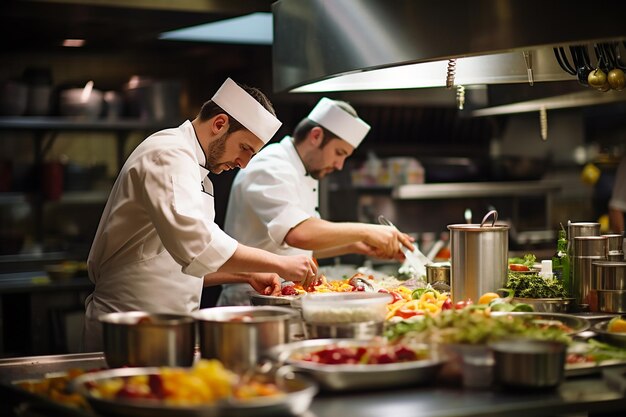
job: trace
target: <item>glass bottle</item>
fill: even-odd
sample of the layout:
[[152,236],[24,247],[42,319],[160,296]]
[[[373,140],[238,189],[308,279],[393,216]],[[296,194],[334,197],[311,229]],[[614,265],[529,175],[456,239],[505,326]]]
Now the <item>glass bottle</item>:
[[570,294],[570,261],[567,249],[568,244],[566,230],[559,230],[557,245],[557,250],[555,254],[552,258],[552,269],[553,275],[561,281],[568,294]]

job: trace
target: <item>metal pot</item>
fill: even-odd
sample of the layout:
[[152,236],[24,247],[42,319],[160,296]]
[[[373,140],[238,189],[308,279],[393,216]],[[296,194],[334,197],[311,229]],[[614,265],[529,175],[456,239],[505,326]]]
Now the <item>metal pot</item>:
[[493,343],[491,347],[494,353],[495,364],[494,373],[495,380],[503,385],[519,388],[545,388],[556,387],[563,381],[566,353],[566,345],[558,342],[522,339],[513,339]]
[[136,311],[134,312],[119,312],[103,315],[99,319],[103,326],[104,346],[105,359],[109,367],[113,368],[127,366],[137,367],[156,366],[191,366],[194,359],[194,354],[196,333],[194,320],[190,317],[182,315],[166,314],[155,314]]
[[626,290],[626,261],[609,261],[592,261],[592,267],[593,271],[592,275],[593,279],[593,289],[608,290]]
[[215,358],[221,360],[227,368],[236,371],[244,372],[254,367],[259,361],[266,350],[274,346],[289,342],[289,329],[290,321],[297,318],[297,312],[289,308],[270,306],[256,307],[252,306],[230,306],[202,309],[192,314],[198,325],[201,357],[210,359]]
[[591,290],[589,294],[589,306],[591,311],[607,313],[626,313],[626,290]]
[[[480,224],[455,224],[447,226],[450,231],[451,253],[451,294],[453,299],[458,301],[467,299],[478,300],[481,294],[503,287],[506,282],[508,262],[508,236],[509,226],[497,224],[497,211],[493,210],[487,213]],[[494,216],[491,225],[486,224],[488,218]]]

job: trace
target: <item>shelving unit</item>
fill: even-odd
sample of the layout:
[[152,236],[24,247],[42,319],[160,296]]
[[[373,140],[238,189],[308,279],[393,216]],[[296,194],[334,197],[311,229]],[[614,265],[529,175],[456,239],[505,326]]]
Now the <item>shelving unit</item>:
[[[0,131],[18,131],[31,132],[34,145],[33,166],[41,167],[48,151],[52,146],[59,132],[108,132],[113,134],[116,142],[116,157],[117,169],[119,170],[126,159],[125,148],[129,135],[134,132],[143,132],[146,136],[161,129],[178,126],[181,122],[180,120],[156,121],[133,119],[118,119],[114,120],[104,119],[92,120],[63,117],[0,117]],[[39,242],[43,241],[43,205],[50,203],[44,199],[41,188],[41,184],[37,184],[38,188],[29,194],[12,192],[0,194],[0,204],[32,204],[36,234],[35,240]],[[105,202],[109,192],[88,191],[70,191],[64,192],[60,200],[55,201],[62,203],[94,203]]]

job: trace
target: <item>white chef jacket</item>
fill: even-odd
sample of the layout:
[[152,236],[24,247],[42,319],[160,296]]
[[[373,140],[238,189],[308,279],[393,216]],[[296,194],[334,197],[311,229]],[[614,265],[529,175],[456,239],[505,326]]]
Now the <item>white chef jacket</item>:
[[214,223],[213,185],[207,176],[206,159],[191,122],[187,121],[179,127],[158,132],[145,139],[132,153],[120,171],[102,215],[88,259],[89,278],[95,285],[95,290],[86,300],[85,351],[100,350],[102,341],[100,324],[97,319],[103,313],[138,310],[159,313],[187,314],[199,308],[204,275],[214,272],[232,256],[238,244]]
[[626,212],[626,156],[624,156],[621,161],[618,167],[615,178],[615,182],[613,187],[612,194],[609,204],[610,208]]
[[[318,204],[319,198],[319,182],[308,174],[297,152],[292,138],[287,136],[278,143],[268,145],[255,156],[244,170],[239,170],[234,180],[230,194],[225,221],[224,230],[242,244],[263,249],[276,254],[285,255],[295,255],[304,254],[312,257],[312,252],[292,247],[283,242],[290,229],[307,219],[313,217],[319,218]],[[224,284],[218,305],[242,305],[249,304],[248,293],[253,290],[249,284]]]

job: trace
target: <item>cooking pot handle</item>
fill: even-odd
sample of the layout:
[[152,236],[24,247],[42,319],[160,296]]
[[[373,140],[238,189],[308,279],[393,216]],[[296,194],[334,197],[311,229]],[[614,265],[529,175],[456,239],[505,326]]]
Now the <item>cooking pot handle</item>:
[[493,215],[493,220],[491,224],[491,227],[493,227],[498,218],[498,214],[496,210],[491,210],[484,216],[481,222],[480,227],[484,227],[485,223],[490,216]]

